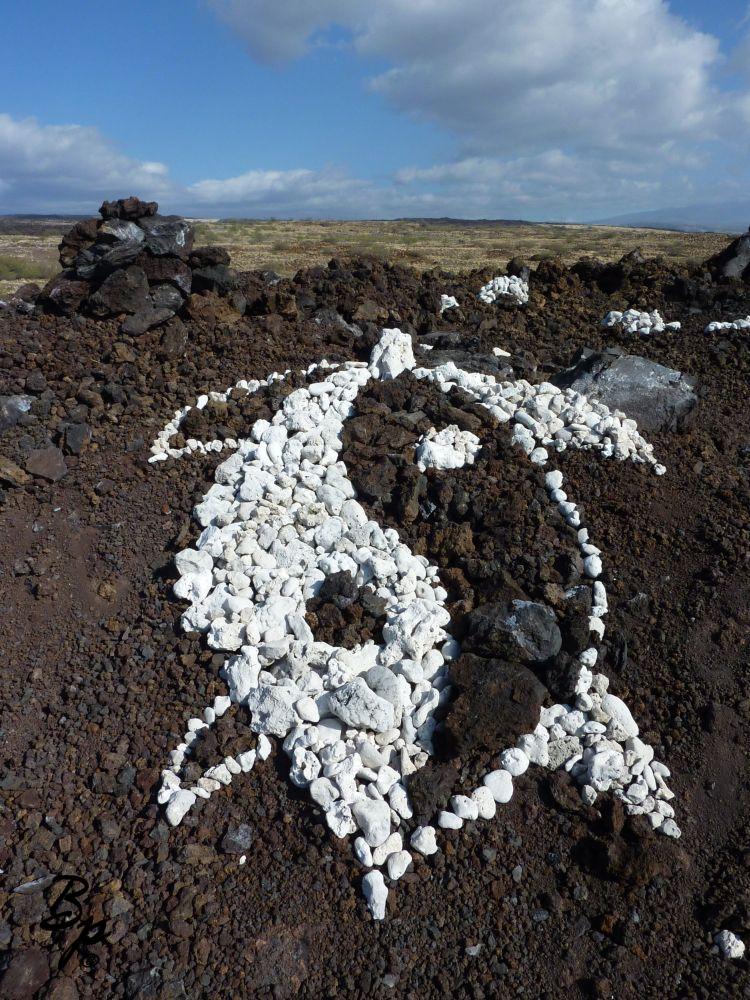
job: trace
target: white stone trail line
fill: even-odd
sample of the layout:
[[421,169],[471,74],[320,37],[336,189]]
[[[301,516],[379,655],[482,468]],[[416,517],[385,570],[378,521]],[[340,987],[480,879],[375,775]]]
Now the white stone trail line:
[[629,309],[623,312],[615,310],[609,312],[602,321],[602,326],[606,328],[621,326],[626,333],[637,334],[644,336],[661,333],[666,330],[677,331],[681,330],[681,323],[677,321],[666,323],[657,310],[651,312],[634,309]]
[[733,321],[711,321],[705,328],[705,333],[710,334],[716,332],[727,330],[750,330],[750,315],[745,318],[740,318]]
[[[381,868],[395,883],[413,862],[412,851],[426,856],[438,850],[434,826],[414,829],[406,850],[403,838],[412,815],[405,779],[429,761],[437,707],[449,699],[448,662],[459,653],[459,644],[445,631],[450,619],[437,567],[412,552],[395,530],[375,523],[357,501],[340,454],[344,421],[352,414],[357,393],[371,379],[393,379],[406,369],[447,391],[458,384],[502,422],[513,421],[512,438],[535,464],[545,465],[551,452],[573,447],[600,451],[605,456],[651,464],[658,475],[664,471],[633,421],[570,390],[561,391],[549,383],[503,382],[447,364],[434,369],[416,368],[409,335],[385,329],[369,363],[313,364],[306,373],[321,372],[321,380],[291,392],[271,421],[256,420],[246,439],[203,443],[190,439],[181,450],[168,445],[190,408],[180,409],[152,445],[152,462],[230,448],[233,452],[215,471],[215,482],[193,512],[203,530],[194,546],[177,554],[175,594],[190,603],[181,619],[186,629],[204,632],[209,647],[231,653],[222,672],[229,692],[188,722],[183,740],[171,753],[158,796],[170,824],[177,825],[199,797],[206,798],[272,752],[268,735],[279,737],[291,761],[290,778],[324,810],[329,828],[339,838],[355,833],[354,854],[364,867],[363,890],[374,919],[384,918],[388,891]],[[583,800],[592,804],[600,792],[613,791],[631,813],[646,813],[654,827],[679,837],[666,782],[670,772],[638,737],[638,728],[624,702],[608,692],[608,678],[593,672],[598,652],[594,644],[580,656],[578,679],[569,704],[544,707],[537,728],[499,755],[497,766],[470,795],[455,795],[437,818],[438,827],[455,829],[478,819],[488,819],[513,795],[513,781],[533,763],[550,768],[565,767],[580,784]],[[367,642],[348,650],[316,641],[305,619],[306,602],[317,594],[327,575],[348,570],[359,586],[369,585],[386,603],[383,645]],[[216,763],[186,788],[179,775],[196,741],[234,703],[248,707],[258,747]],[[589,626],[596,642],[603,634],[607,604],[600,550],[591,544],[577,508],[564,493],[562,473],[553,470],[546,475],[546,490],[568,523],[578,529],[578,542],[595,599]],[[479,440],[450,427],[427,434],[414,451],[423,467],[456,468],[475,459]],[[274,374],[264,381],[239,381],[237,389],[251,392],[286,376]],[[197,407],[230,397],[232,389],[199,397]]]

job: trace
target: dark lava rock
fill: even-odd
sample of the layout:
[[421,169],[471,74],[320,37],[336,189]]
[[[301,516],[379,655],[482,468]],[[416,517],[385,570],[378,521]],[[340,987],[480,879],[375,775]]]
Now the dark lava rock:
[[170,319],[176,314],[173,308],[161,307],[148,302],[144,307],[126,318],[121,325],[121,332],[130,336],[139,336],[156,326]]
[[428,823],[433,820],[438,810],[445,807],[450,797],[455,791],[458,780],[458,772],[456,766],[449,761],[433,761],[429,767],[420,769],[409,777],[407,782],[410,799],[417,822]]
[[50,978],[49,962],[44,951],[38,948],[31,948],[14,954],[0,984],[0,994],[7,1000],[25,1000],[34,996]]
[[95,315],[100,316],[115,315],[123,313],[136,313],[146,305],[149,287],[145,273],[140,267],[132,266],[113,272],[89,299],[89,309]]
[[73,271],[64,271],[50,280],[44,288],[40,297],[41,304],[50,311],[66,316],[72,316],[78,309],[91,290],[88,282],[78,279]]
[[347,571],[340,571],[326,577],[321,586],[317,596],[322,601],[330,601],[341,609],[347,607],[357,599],[359,593],[359,589],[352,574]]
[[65,445],[68,452],[78,455],[89,442],[91,439],[91,429],[86,423],[76,423],[67,425],[65,432]]
[[584,348],[574,357],[572,366],[552,377],[549,381],[561,388],[571,388],[605,404],[611,409],[618,409],[637,422],[640,430],[678,430],[685,426],[698,401],[694,388],[694,380],[680,372],[639,356],[627,355],[614,348],[596,352]]
[[113,201],[104,201],[99,210],[101,217],[106,220],[112,219],[135,220],[155,215],[158,210],[158,202],[144,202],[136,197],[132,196],[127,198]]
[[152,286],[150,299],[154,307],[158,309],[165,309],[170,310],[174,313],[180,309],[184,300],[182,295],[178,288],[168,284]]
[[508,604],[486,604],[477,608],[468,615],[464,624],[466,636],[462,645],[467,652],[474,652],[484,656],[505,656],[509,658],[541,663],[555,657],[561,648],[562,638],[555,614],[550,607],[537,603],[521,600],[513,600]]
[[221,265],[229,266],[231,259],[229,254],[223,247],[213,246],[208,246],[204,247],[197,247],[190,252],[189,263],[191,268],[196,269]]
[[142,253],[137,259],[136,263],[142,267],[151,285],[160,285],[166,283],[173,285],[185,295],[190,294],[192,283],[192,274],[190,268],[184,261],[177,257],[165,256],[154,256],[148,253]]
[[113,243],[129,243],[133,242],[140,243],[144,241],[145,235],[142,229],[134,222],[122,219],[112,219],[104,222],[99,228],[97,234],[97,242],[101,241]]
[[458,756],[480,749],[494,750],[514,744],[519,735],[532,731],[538,723],[540,708],[547,694],[546,688],[528,668],[519,664],[464,653],[450,664],[450,680],[459,693],[448,714],[438,740],[438,749],[441,756]]
[[221,294],[225,294],[234,289],[237,281],[236,273],[226,265],[218,264],[212,266],[199,268],[193,271],[192,282],[192,288],[193,292],[209,291]]
[[58,247],[60,264],[64,268],[69,268],[81,251],[96,241],[98,221],[95,217],[76,223],[63,237]]
[[180,319],[175,318],[168,325],[162,334],[158,349],[159,356],[165,358],[174,358],[179,357],[184,354],[187,346],[188,340],[187,330]]
[[523,280],[528,281],[531,272],[529,267],[521,257],[515,255],[509,262],[506,269],[508,276],[517,276]]
[[21,302],[31,304],[35,303],[41,294],[41,289],[38,284],[32,282],[21,285],[14,293],[13,301],[18,300]]
[[142,241],[136,240],[118,242],[113,245],[108,242],[98,242],[83,251],[75,258],[74,265],[76,275],[80,278],[88,280],[98,280],[117,270],[134,263],[141,250]]
[[255,837],[255,832],[253,827],[247,824],[236,824],[230,823],[222,839],[220,847],[222,852],[226,854],[230,854],[241,855],[250,849]]
[[158,256],[165,255],[184,256],[188,254],[192,248],[193,236],[192,228],[186,220],[177,216],[162,216],[154,215],[147,218],[139,218],[139,224],[145,232],[145,245],[151,253]]
[[730,278],[735,277],[750,281],[750,228],[746,234],[737,238],[723,251],[706,261],[706,266],[718,276]]
[[25,395],[13,395],[11,396],[0,396],[0,432],[8,429],[16,425],[24,414],[28,413],[31,407],[33,401],[32,397]]
[[55,482],[64,477],[68,471],[62,451],[58,447],[52,446],[32,451],[25,461],[26,470],[33,475]]

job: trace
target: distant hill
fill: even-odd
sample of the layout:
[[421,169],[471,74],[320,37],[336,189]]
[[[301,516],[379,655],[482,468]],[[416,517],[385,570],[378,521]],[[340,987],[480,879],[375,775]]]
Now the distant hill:
[[601,225],[666,229],[687,232],[707,232],[742,233],[750,226],[750,201],[738,201],[709,204],[701,204],[678,208],[668,208],[624,215],[597,220],[594,224]]

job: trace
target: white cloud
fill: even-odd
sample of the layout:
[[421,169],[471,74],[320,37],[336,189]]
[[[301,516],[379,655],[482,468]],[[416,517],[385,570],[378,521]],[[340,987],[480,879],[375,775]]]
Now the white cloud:
[[32,118],[17,120],[6,114],[0,114],[0,198],[10,211],[54,211],[64,205],[64,211],[89,211],[93,201],[112,196],[112,192],[137,193],[145,198],[159,198],[173,191],[167,167],[162,163],[138,160],[124,154],[95,128],[78,125],[43,125]]
[[246,213],[261,212],[265,214],[297,214],[301,212],[315,214],[334,213],[344,205],[359,204],[367,201],[371,185],[349,177],[340,171],[331,168],[321,171],[298,169],[284,171],[254,170],[232,178],[203,180],[189,186],[184,193],[190,203],[223,209],[227,212],[239,210]]
[[[165,164],[138,160],[121,151],[96,129],[74,125],[45,125],[0,114],[0,212],[72,212],[92,215],[101,200],[133,194],[159,201],[164,211],[213,216],[385,218],[400,216],[512,217],[566,219],[602,216],[647,205],[686,203],[704,191],[696,191],[689,168],[701,163],[694,159],[686,165],[682,153],[664,146],[660,168],[625,157],[594,158],[557,149],[516,157],[469,156],[428,167],[405,167],[379,183],[349,175],[339,169],[250,170],[234,177],[201,179],[184,187],[174,182]],[[719,198],[722,190],[714,185],[710,193]],[[725,190],[734,191],[731,180]]]
[[348,27],[358,52],[385,60],[391,66],[370,83],[397,108],[444,126],[458,137],[464,152],[503,155],[529,154],[558,147],[642,155],[644,147],[676,140],[705,141],[720,133],[733,102],[713,84],[713,74],[721,60],[718,41],[675,16],[664,0],[515,0],[288,0],[209,0],[257,57],[278,59],[300,56],[332,23]]
[[356,11],[363,8],[362,0],[325,0],[321,2],[308,0],[208,0],[209,6],[240,36],[250,52],[254,57],[266,62],[280,62],[301,56],[308,50],[316,33],[335,23],[347,24]]

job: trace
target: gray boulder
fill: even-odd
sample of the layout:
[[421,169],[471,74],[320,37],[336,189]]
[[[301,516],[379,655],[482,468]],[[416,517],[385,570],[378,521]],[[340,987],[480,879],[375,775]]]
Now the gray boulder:
[[159,256],[165,255],[184,256],[190,253],[193,243],[193,234],[192,227],[185,219],[175,216],[164,216],[154,215],[138,220],[140,226],[145,232],[145,245],[152,254]]
[[146,305],[149,288],[144,271],[140,267],[131,266],[111,273],[89,299],[89,309],[95,316],[104,316],[138,312]]
[[466,651],[489,657],[500,656],[512,660],[519,659],[526,662],[541,663],[555,657],[562,647],[562,637],[554,611],[545,605],[525,600],[513,600],[508,603],[480,605],[466,617],[466,637],[463,642],[463,647]]
[[679,430],[685,426],[698,402],[694,380],[680,372],[639,356],[624,354],[615,347],[597,353],[585,348],[576,355],[573,365],[552,377],[549,381],[561,388],[570,388],[625,414],[636,421],[641,431]]
[[160,307],[149,301],[145,306],[132,315],[127,316],[121,325],[121,332],[129,336],[139,336],[156,326],[172,318],[175,314],[173,309],[166,307]]
[[26,414],[30,411],[33,401],[31,396],[19,394],[8,396],[0,396],[0,432],[15,426],[21,419]]
[[730,278],[735,277],[750,281],[750,229],[748,233],[735,239],[727,248],[706,262],[706,264],[717,276]]
[[111,219],[104,222],[99,228],[97,234],[98,240],[106,241],[108,240],[113,243],[120,242],[130,242],[143,243],[145,236],[143,230],[138,226],[134,222],[122,219]]
[[126,267],[135,261],[142,249],[143,240],[121,240],[114,243],[108,242],[98,242],[82,251],[75,259],[73,264],[77,277],[87,280],[97,280],[119,269]]
[[178,288],[170,284],[160,284],[152,287],[150,297],[153,304],[156,308],[167,309],[177,312],[181,307],[184,300],[182,295]]

